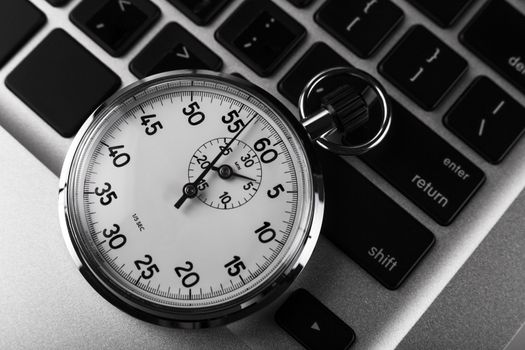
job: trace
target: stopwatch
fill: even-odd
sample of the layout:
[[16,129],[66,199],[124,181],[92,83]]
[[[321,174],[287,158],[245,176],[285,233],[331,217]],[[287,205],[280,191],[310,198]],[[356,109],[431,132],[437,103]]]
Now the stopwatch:
[[[194,328],[214,326],[238,319],[269,303],[284,291],[303,268],[311,255],[320,232],[323,214],[322,172],[316,160],[312,144],[315,140],[328,148],[338,126],[345,129],[346,118],[329,118],[352,108],[352,121],[358,119],[356,109],[347,103],[352,98],[340,93],[314,117],[300,123],[287,109],[265,91],[240,78],[204,71],[176,71],[161,74],[142,80],[120,91],[98,108],[87,120],[75,138],[65,160],[60,182],[59,203],[61,226],[69,249],[80,271],[94,289],[115,306],[140,319],[167,326]],[[381,129],[371,143],[378,143],[389,127],[389,113],[385,104]],[[315,82],[311,82],[309,92],[314,91]],[[374,89],[383,98],[382,90]],[[340,146],[344,150],[354,146]]]

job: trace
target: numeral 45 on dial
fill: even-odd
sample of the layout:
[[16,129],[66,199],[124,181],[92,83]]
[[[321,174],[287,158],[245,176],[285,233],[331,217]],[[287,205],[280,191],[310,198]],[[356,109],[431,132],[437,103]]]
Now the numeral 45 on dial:
[[158,130],[163,129],[163,124],[159,121],[154,121],[150,126],[150,120],[157,117],[154,113],[150,115],[146,115],[141,117],[141,125],[146,126],[145,131],[147,135],[151,136],[157,133]]

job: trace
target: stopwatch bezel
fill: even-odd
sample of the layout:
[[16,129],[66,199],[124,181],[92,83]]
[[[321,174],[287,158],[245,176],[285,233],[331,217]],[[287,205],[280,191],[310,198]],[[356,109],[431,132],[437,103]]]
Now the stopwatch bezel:
[[[312,143],[306,132],[299,122],[288,109],[269,93],[242,78],[204,70],[180,70],[155,75],[140,80],[118,91],[95,110],[87,119],[75,137],[67,153],[61,173],[59,187],[59,217],[62,233],[68,249],[77,267],[83,276],[96,291],[112,304],[127,313],[145,321],[166,326],[181,328],[203,328],[226,324],[241,318],[261,308],[277,298],[292,283],[308,262],[319,236],[324,210],[324,192],[322,174]],[[305,157],[310,167],[312,190],[312,201],[309,209],[310,215],[304,227],[306,232],[300,246],[290,260],[289,265],[271,284],[265,283],[242,297],[237,298],[215,308],[202,308],[209,310],[203,313],[198,309],[190,309],[186,312],[173,312],[173,308],[182,311],[183,307],[151,307],[152,303],[128,293],[102,274],[96,272],[97,267],[91,265],[79,246],[76,236],[81,235],[70,211],[68,186],[78,167],[80,156],[100,118],[107,116],[107,112],[112,110],[142,90],[175,79],[191,79],[193,78],[221,82],[234,87],[249,94],[271,110],[296,133],[297,139],[305,153]]]

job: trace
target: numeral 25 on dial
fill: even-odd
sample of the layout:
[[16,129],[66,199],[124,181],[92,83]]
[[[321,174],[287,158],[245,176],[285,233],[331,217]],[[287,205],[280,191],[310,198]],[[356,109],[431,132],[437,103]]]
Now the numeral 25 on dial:
[[159,267],[155,264],[153,264],[153,260],[151,256],[147,254],[143,257],[146,259],[142,260],[138,260],[134,261],[134,263],[136,267],[139,271],[143,271],[141,273],[141,277],[145,279],[149,279],[153,277],[155,273],[159,273]]

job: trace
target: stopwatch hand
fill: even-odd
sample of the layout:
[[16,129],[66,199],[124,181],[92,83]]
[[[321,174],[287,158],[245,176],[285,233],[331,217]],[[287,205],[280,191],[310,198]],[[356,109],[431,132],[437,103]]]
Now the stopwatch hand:
[[236,177],[245,179],[251,181],[257,182],[258,181],[254,179],[238,173],[234,172],[232,167],[226,164],[225,164],[218,167],[214,166],[213,165],[212,170],[217,171],[219,175],[222,179],[228,179],[232,177]]
[[232,176],[241,178],[252,181],[256,182],[258,181],[254,179],[243,175],[237,173],[233,173]]
[[235,135],[220,151],[217,155],[212,161],[203,171],[196,179],[194,182],[188,183],[183,186],[182,195],[175,204],[175,208],[179,209],[185,201],[189,198],[194,198],[197,194],[198,191],[197,184],[201,182],[201,181],[215,165],[224,153],[227,150],[246,128],[258,115],[256,112],[255,114]]

